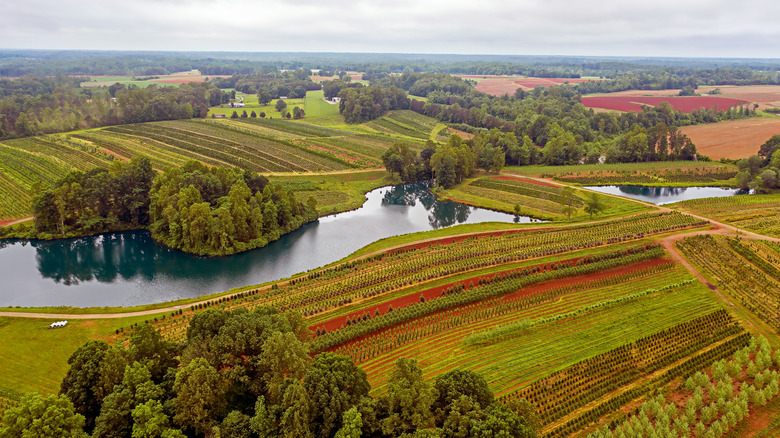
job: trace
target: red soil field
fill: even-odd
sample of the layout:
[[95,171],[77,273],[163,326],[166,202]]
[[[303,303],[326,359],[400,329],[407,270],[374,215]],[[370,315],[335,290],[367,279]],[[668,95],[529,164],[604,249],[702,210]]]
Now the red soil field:
[[680,110],[685,113],[689,113],[699,109],[715,107],[722,111],[741,103],[747,103],[746,101],[728,98],[709,96],[675,97],[665,97],[657,96],[643,97],[621,96],[595,96],[593,97],[583,97],[582,102],[585,107],[601,108],[620,111],[629,111],[640,112],[643,105],[656,106],[665,101],[670,103],[675,110]]
[[713,159],[727,158],[732,159],[738,159],[757,154],[760,146],[774,135],[780,135],[780,117],[773,118],[756,118],[684,127],[680,130],[689,137],[696,146],[698,152]]
[[466,140],[470,139],[474,137],[474,134],[469,133],[451,128],[447,128],[447,132],[451,134],[455,134],[462,138],[462,139]]

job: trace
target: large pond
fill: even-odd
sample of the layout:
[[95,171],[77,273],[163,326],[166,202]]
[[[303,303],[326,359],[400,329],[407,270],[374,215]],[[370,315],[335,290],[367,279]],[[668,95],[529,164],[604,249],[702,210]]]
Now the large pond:
[[146,231],[114,233],[84,238],[53,241],[0,242],[0,306],[129,306],[169,301],[224,291],[235,287],[273,281],[337,261],[370,243],[386,237],[462,224],[494,221],[527,223],[534,220],[452,202],[439,202],[423,183],[376,189],[366,194],[367,202],[357,210],[321,218],[316,222],[308,224],[261,249],[223,258],[204,258],[169,249],[155,243]]
[[635,185],[620,185],[618,186],[588,186],[587,189],[609,194],[622,196],[658,205],[703,198],[722,197],[749,194],[747,190],[713,187],[655,187]]

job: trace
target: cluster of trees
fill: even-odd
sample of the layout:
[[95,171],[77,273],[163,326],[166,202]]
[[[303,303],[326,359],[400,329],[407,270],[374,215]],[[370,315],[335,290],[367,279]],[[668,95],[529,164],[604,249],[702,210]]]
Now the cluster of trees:
[[116,84],[106,88],[79,88],[79,80],[63,76],[48,78],[26,77],[11,81],[0,79],[0,139],[30,136],[45,133],[60,132],[84,128],[152,121],[182,119],[206,116],[209,107],[228,101],[228,95],[211,84],[184,84],[179,87],[160,87],[153,85],[146,88]]
[[405,73],[400,75],[389,76],[379,81],[379,85],[386,86],[395,86],[404,90],[415,96],[430,97],[431,93],[437,92],[441,95],[459,95],[467,93],[477,82],[466,80],[442,73],[429,74],[419,73]]
[[126,229],[140,228],[149,224],[149,195],[155,175],[149,160],[140,156],[127,163],[115,162],[108,168],[96,168],[85,172],[73,171],[55,183],[52,188],[44,189],[40,186],[33,188],[37,193],[33,198],[32,207],[35,218],[34,229],[43,238],[55,236],[65,237]]
[[338,96],[341,91],[346,88],[362,88],[364,85],[361,83],[353,83],[339,79],[324,82],[322,86],[323,93],[325,98],[330,99],[334,97]]
[[310,197],[305,205],[295,199],[294,194],[280,185],[270,184],[266,178],[249,171],[242,171],[221,167],[207,167],[198,161],[190,161],[181,168],[169,168],[156,179],[150,193],[151,202],[149,208],[150,230],[154,239],[170,247],[201,255],[226,255],[261,247],[308,222],[317,219],[316,199]]
[[251,312],[244,309],[228,312],[212,309],[193,315],[184,344],[167,343],[150,325],[140,324],[131,335],[128,350],[121,344],[111,347],[103,341],[88,341],[69,357],[70,368],[62,383],[60,395],[43,398],[36,394],[24,396],[21,406],[8,410],[0,427],[0,436],[75,437],[241,437],[321,438],[384,437],[498,437],[517,438],[534,437],[540,425],[532,404],[523,400],[504,405],[496,402],[483,377],[473,372],[456,370],[438,376],[432,384],[424,380],[415,360],[398,359],[384,395],[376,399],[368,396],[370,388],[365,373],[347,357],[325,352],[312,358],[308,351],[311,334],[299,313],[283,313],[271,308],[259,308]]
[[769,193],[780,189],[780,135],[775,135],[761,145],[758,154],[741,160],[737,162],[740,171],[736,176],[737,185],[741,188],[754,190],[759,193]]
[[311,81],[309,77],[312,71],[299,69],[292,71],[277,71],[265,73],[259,73],[251,75],[233,76],[229,78],[216,78],[211,82],[221,88],[231,88],[246,94],[258,94],[259,104],[265,104],[284,95],[291,98],[300,98],[305,97],[306,92],[321,89],[320,85]]
[[344,116],[346,123],[363,123],[380,117],[389,110],[408,109],[410,102],[405,92],[401,89],[394,86],[389,87],[373,86],[368,87],[352,88],[345,88],[340,91],[338,95],[341,99],[339,106],[339,111]]
[[517,145],[516,138],[512,144],[513,134],[503,134],[494,129],[490,135],[481,134],[469,140],[464,141],[460,136],[452,134],[446,143],[438,145],[428,139],[426,147],[417,155],[406,143],[397,143],[391,146],[382,156],[383,163],[390,176],[397,174],[405,182],[412,182],[435,178],[436,184],[445,188],[449,188],[456,184],[473,175],[478,168],[488,171],[499,172],[505,163],[505,154],[504,147],[511,148],[512,154],[521,154],[525,149]]
[[606,150],[606,163],[628,162],[666,161],[683,160],[693,160],[697,158],[695,146],[689,138],[677,128],[668,126],[662,122],[652,128],[648,129],[636,124],[630,131],[617,138]]

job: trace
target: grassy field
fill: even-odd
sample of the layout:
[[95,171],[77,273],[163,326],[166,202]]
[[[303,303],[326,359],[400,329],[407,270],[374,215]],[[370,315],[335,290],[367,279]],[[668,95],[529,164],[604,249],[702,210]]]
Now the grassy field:
[[553,179],[570,184],[593,185],[638,184],[652,186],[678,187],[695,186],[734,186],[737,169],[734,165],[712,162],[681,161],[673,162],[631,163],[554,166],[538,166],[506,167],[502,172],[526,176]]
[[339,115],[339,104],[331,104],[322,100],[324,96],[324,92],[320,90],[318,91],[308,91],[304,100],[304,107],[306,118],[312,118],[326,116]]
[[[562,211],[568,201],[562,197],[562,187],[533,180],[507,176],[487,175],[467,180],[451,189],[437,191],[439,195],[456,201],[491,209],[513,213],[516,205],[520,205],[520,214],[546,220],[584,221],[592,219],[584,210],[584,205],[590,194],[575,189],[572,205],[575,209],[570,218]],[[609,207],[602,213],[595,215],[593,219],[600,219],[623,216],[650,210],[651,208],[635,202],[618,198],[598,195]]]
[[61,329],[48,329],[49,325],[57,320],[15,318],[0,317],[0,336],[3,346],[3,357],[0,361],[0,389],[19,395],[34,391],[43,394],[52,394],[58,392],[60,383],[68,369],[67,360],[76,349],[90,339],[110,341],[114,336],[115,329],[126,327],[136,322],[142,322],[145,318],[129,318],[106,320],[71,320],[67,326]]
[[246,107],[240,108],[232,108],[225,104],[215,107],[211,107],[206,117],[211,117],[215,114],[222,114],[229,118],[235,111],[240,117],[243,111],[246,111],[248,115],[254,110],[259,117],[261,111],[265,113],[267,118],[273,118],[275,119],[284,117],[284,113],[288,112],[292,115],[294,106],[304,109],[304,99],[284,99],[287,106],[283,113],[276,110],[275,106],[278,100],[276,98],[266,105],[260,105],[258,101],[257,95],[247,94],[236,92],[236,102],[242,99]]

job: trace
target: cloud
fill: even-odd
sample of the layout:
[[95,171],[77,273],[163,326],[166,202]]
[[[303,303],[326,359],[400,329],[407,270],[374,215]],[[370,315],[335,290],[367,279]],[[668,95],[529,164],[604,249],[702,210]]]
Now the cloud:
[[0,30],[0,48],[132,50],[392,52],[493,54],[748,57],[780,58],[780,29],[776,26],[775,17],[780,16],[780,3],[775,0],[748,0],[738,3],[721,0],[659,0],[652,2],[627,2],[623,0],[602,0],[598,2],[576,2],[560,0],[449,0],[400,0],[389,2],[358,0],[300,0],[294,1],[272,0],[138,0],[131,2],[30,0],[23,2],[12,2],[4,6],[4,25]]

